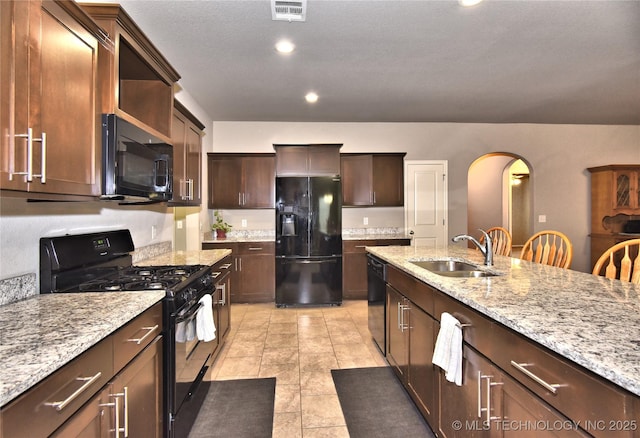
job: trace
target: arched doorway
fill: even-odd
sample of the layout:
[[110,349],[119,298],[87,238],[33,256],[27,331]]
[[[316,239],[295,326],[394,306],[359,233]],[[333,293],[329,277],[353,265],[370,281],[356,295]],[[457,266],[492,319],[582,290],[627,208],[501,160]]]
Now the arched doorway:
[[514,249],[512,256],[519,256],[518,250],[532,233],[531,210],[531,179],[532,169],[523,157],[509,153],[492,153],[481,156],[470,165],[468,172],[468,233],[472,235],[478,235],[478,229],[485,229],[498,226],[508,229],[512,235],[513,240],[512,244]]

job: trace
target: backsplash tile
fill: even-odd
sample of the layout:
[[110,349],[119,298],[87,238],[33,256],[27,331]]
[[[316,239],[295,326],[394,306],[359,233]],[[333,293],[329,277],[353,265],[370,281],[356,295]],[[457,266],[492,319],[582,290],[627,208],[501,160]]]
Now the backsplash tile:
[[142,260],[158,256],[172,251],[172,241],[166,241],[156,244],[154,244],[138,248],[133,252],[131,253],[132,257],[132,263],[135,264]]
[[25,299],[34,296],[38,294],[38,288],[36,284],[36,273],[31,273],[6,279],[0,280],[0,305],[4,305]]

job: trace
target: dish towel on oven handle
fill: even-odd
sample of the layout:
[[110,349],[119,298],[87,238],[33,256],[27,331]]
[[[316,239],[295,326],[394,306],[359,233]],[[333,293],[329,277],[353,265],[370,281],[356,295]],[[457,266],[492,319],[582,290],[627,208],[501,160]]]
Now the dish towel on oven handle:
[[445,377],[447,381],[452,382],[461,387],[462,383],[462,329],[459,321],[449,313],[443,312],[441,316],[440,327],[435,345],[432,363],[442,368],[445,372]]
[[200,309],[197,311],[196,320],[196,334],[198,339],[202,341],[207,342],[214,340],[216,336],[216,329],[213,317],[212,296],[208,294],[202,297],[199,301],[201,305]]

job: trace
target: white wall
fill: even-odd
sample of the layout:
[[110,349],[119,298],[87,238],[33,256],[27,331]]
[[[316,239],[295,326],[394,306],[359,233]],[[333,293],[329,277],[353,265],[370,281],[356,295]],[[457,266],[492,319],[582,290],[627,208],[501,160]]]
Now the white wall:
[[[131,230],[135,248],[173,240],[173,209],[160,204],[141,206],[119,206],[113,201],[30,203],[23,199],[2,197],[0,203],[0,280],[14,276],[39,272],[39,238],[43,237],[87,233],[127,228]],[[156,235],[152,238],[152,227],[155,227]]]
[[535,231],[547,228],[560,230],[572,239],[574,246],[573,270],[589,271],[589,247],[588,242],[590,206],[590,192],[588,167],[609,164],[640,163],[640,126],[561,125],[421,123],[291,123],[269,122],[213,122],[213,152],[273,152],[273,143],[343,143],[342,152],[372,152],[407,151],[406,159],[448,160],[449,206],[449,232],[451,236],[467,231],[467,181],[469,165],[479,157],[490,152],[506,152],[520,155],[531,164],[532,176],[533,217],[543,214],[547,216],[546,224],[534,223]]

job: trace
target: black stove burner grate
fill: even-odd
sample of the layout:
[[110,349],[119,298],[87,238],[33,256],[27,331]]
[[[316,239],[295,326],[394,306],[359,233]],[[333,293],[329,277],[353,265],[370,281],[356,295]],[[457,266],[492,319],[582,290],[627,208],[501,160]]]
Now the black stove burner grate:
[[153,290],[168,290],[174,288],[204,268],[204,265],[189,265],[187,266],[132,266],[117,270],[113,270],[101,278],[95,278],[95,276],[89,276],[90,280],[82,282],[78,286],[79,291],[84,292],[132,291]]

